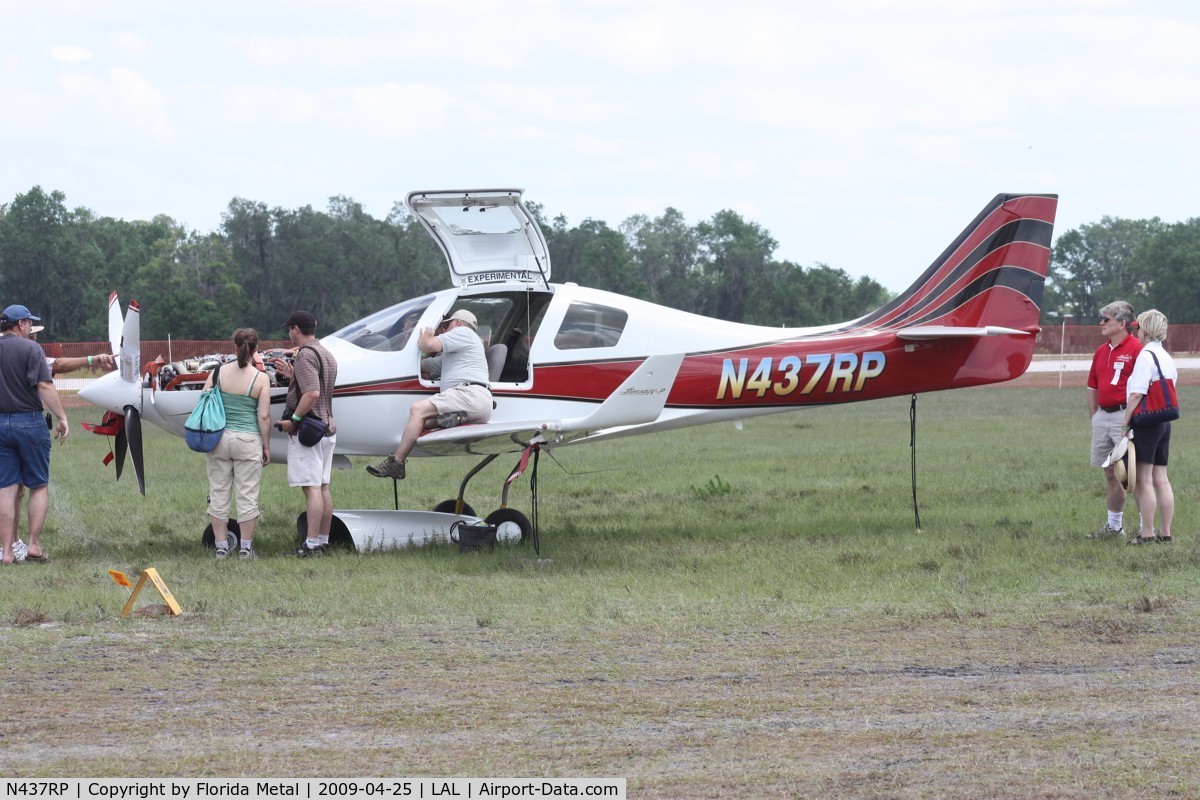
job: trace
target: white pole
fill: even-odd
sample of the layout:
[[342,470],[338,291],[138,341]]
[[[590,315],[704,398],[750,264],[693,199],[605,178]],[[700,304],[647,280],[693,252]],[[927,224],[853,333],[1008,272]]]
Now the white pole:
[[171,336],[172,335],[168,334],[168,363],[173,363],[172,351],[171,344]]
[[1062,323],[1060,343],[1060,365],[1059,388],[1062,389],[1063,375],[1065,367],[1065,332],[1066,324],[1065,317]]

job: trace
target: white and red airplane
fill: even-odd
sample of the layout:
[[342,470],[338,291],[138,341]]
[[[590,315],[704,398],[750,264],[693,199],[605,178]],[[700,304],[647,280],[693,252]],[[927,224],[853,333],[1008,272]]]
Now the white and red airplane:
[[[711,319],[601,290],[551,282],[551,263],[542,231],[522,203],[522,190],[412,191],[405,201],[446,255],[453,287],[392,306],[321,338],[339,362],[335,408],[338,466],[349,466],[348,455],[380,457],[395,450],[411,404],[438,391],[436,383],[422,378],[414,328],[432,327],[459,307],[474,312],[487,347],[495,409],[490,422],[429,431],[420,438],[412,456],[476,455],[483,460],[464,478],[457,497],[432,511],[337,511],[339,523],[359,550],[418,542],[421,531],[446,532],[456,520],[479,521],[462,497],[468,480],[499,454],[521,453],[521,460],[504,485],[500,508],[486,519],[508,537],[524,537],[532,529],[526,516],[507,506],[508,487],[535,451],[818,406],[980,385],[1014,379],[1031,363],[1058,196],[1049,194],[998,194],[907,290],[880,309],[850,322],[811,328],[772,328]],[[158,362],[143,372],[139,352],[139,308],[133,302],[123,321],[114,295],[110,300],[110,331],[121,367],[79,392],[83,399],[111,412],[96,432],[117,435],[118,472],[127,445],[144,494],[140,423],[143,418],[179,436],[194,404],[205,375],[175,375],[164,384]],[[284,434],[272,433],[271,460],[282,464],[287,453]],[[272,402],[282,404],[285,387],[272,389]]]

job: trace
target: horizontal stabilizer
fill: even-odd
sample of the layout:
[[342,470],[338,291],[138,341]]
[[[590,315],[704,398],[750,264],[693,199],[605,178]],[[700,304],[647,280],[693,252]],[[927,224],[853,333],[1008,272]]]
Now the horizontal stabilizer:
[[927,340],[953,338],[999,336],[1031,336],[1036,335],[1037,331],[1027,331],[997,326],[971,327],[949,326],[917,326],[897,331],[898,338],[905,340]]
[[664,407],[683,360],[683,354],[650,355],[595,411],[585,417],[562,420],[563,430],[579,430],[594,431],[605,428],[646,423],[656,420]]

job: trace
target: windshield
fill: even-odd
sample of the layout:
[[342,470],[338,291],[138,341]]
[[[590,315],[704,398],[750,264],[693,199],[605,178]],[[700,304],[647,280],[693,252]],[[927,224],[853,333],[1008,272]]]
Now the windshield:
[[408,343],[419,320],[434,298],[430,295],[397,304],[353,323],[331,334],[336,337],[362,348],[381,351],[402,351]]

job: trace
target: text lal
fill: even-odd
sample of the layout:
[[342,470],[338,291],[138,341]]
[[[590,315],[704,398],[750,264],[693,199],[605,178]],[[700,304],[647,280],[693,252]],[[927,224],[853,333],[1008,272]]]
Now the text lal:
[[[749,358],[724,359],[716,400],[739,399],[751,393],[762,399],[770,392],[776,396],[785,397],[799,390],[800,394],[807,395],[820,387],[826,393],[862,391],[867,381],[882,374],[886,365],[886,356],[883,352],[872,351],[863,353],[811,354],[805,357],[787,356],[779,358],[777,363],[772,357],[761,358],[751,371]],[[809,367],[813,371],[806,377],[801,372]]]

